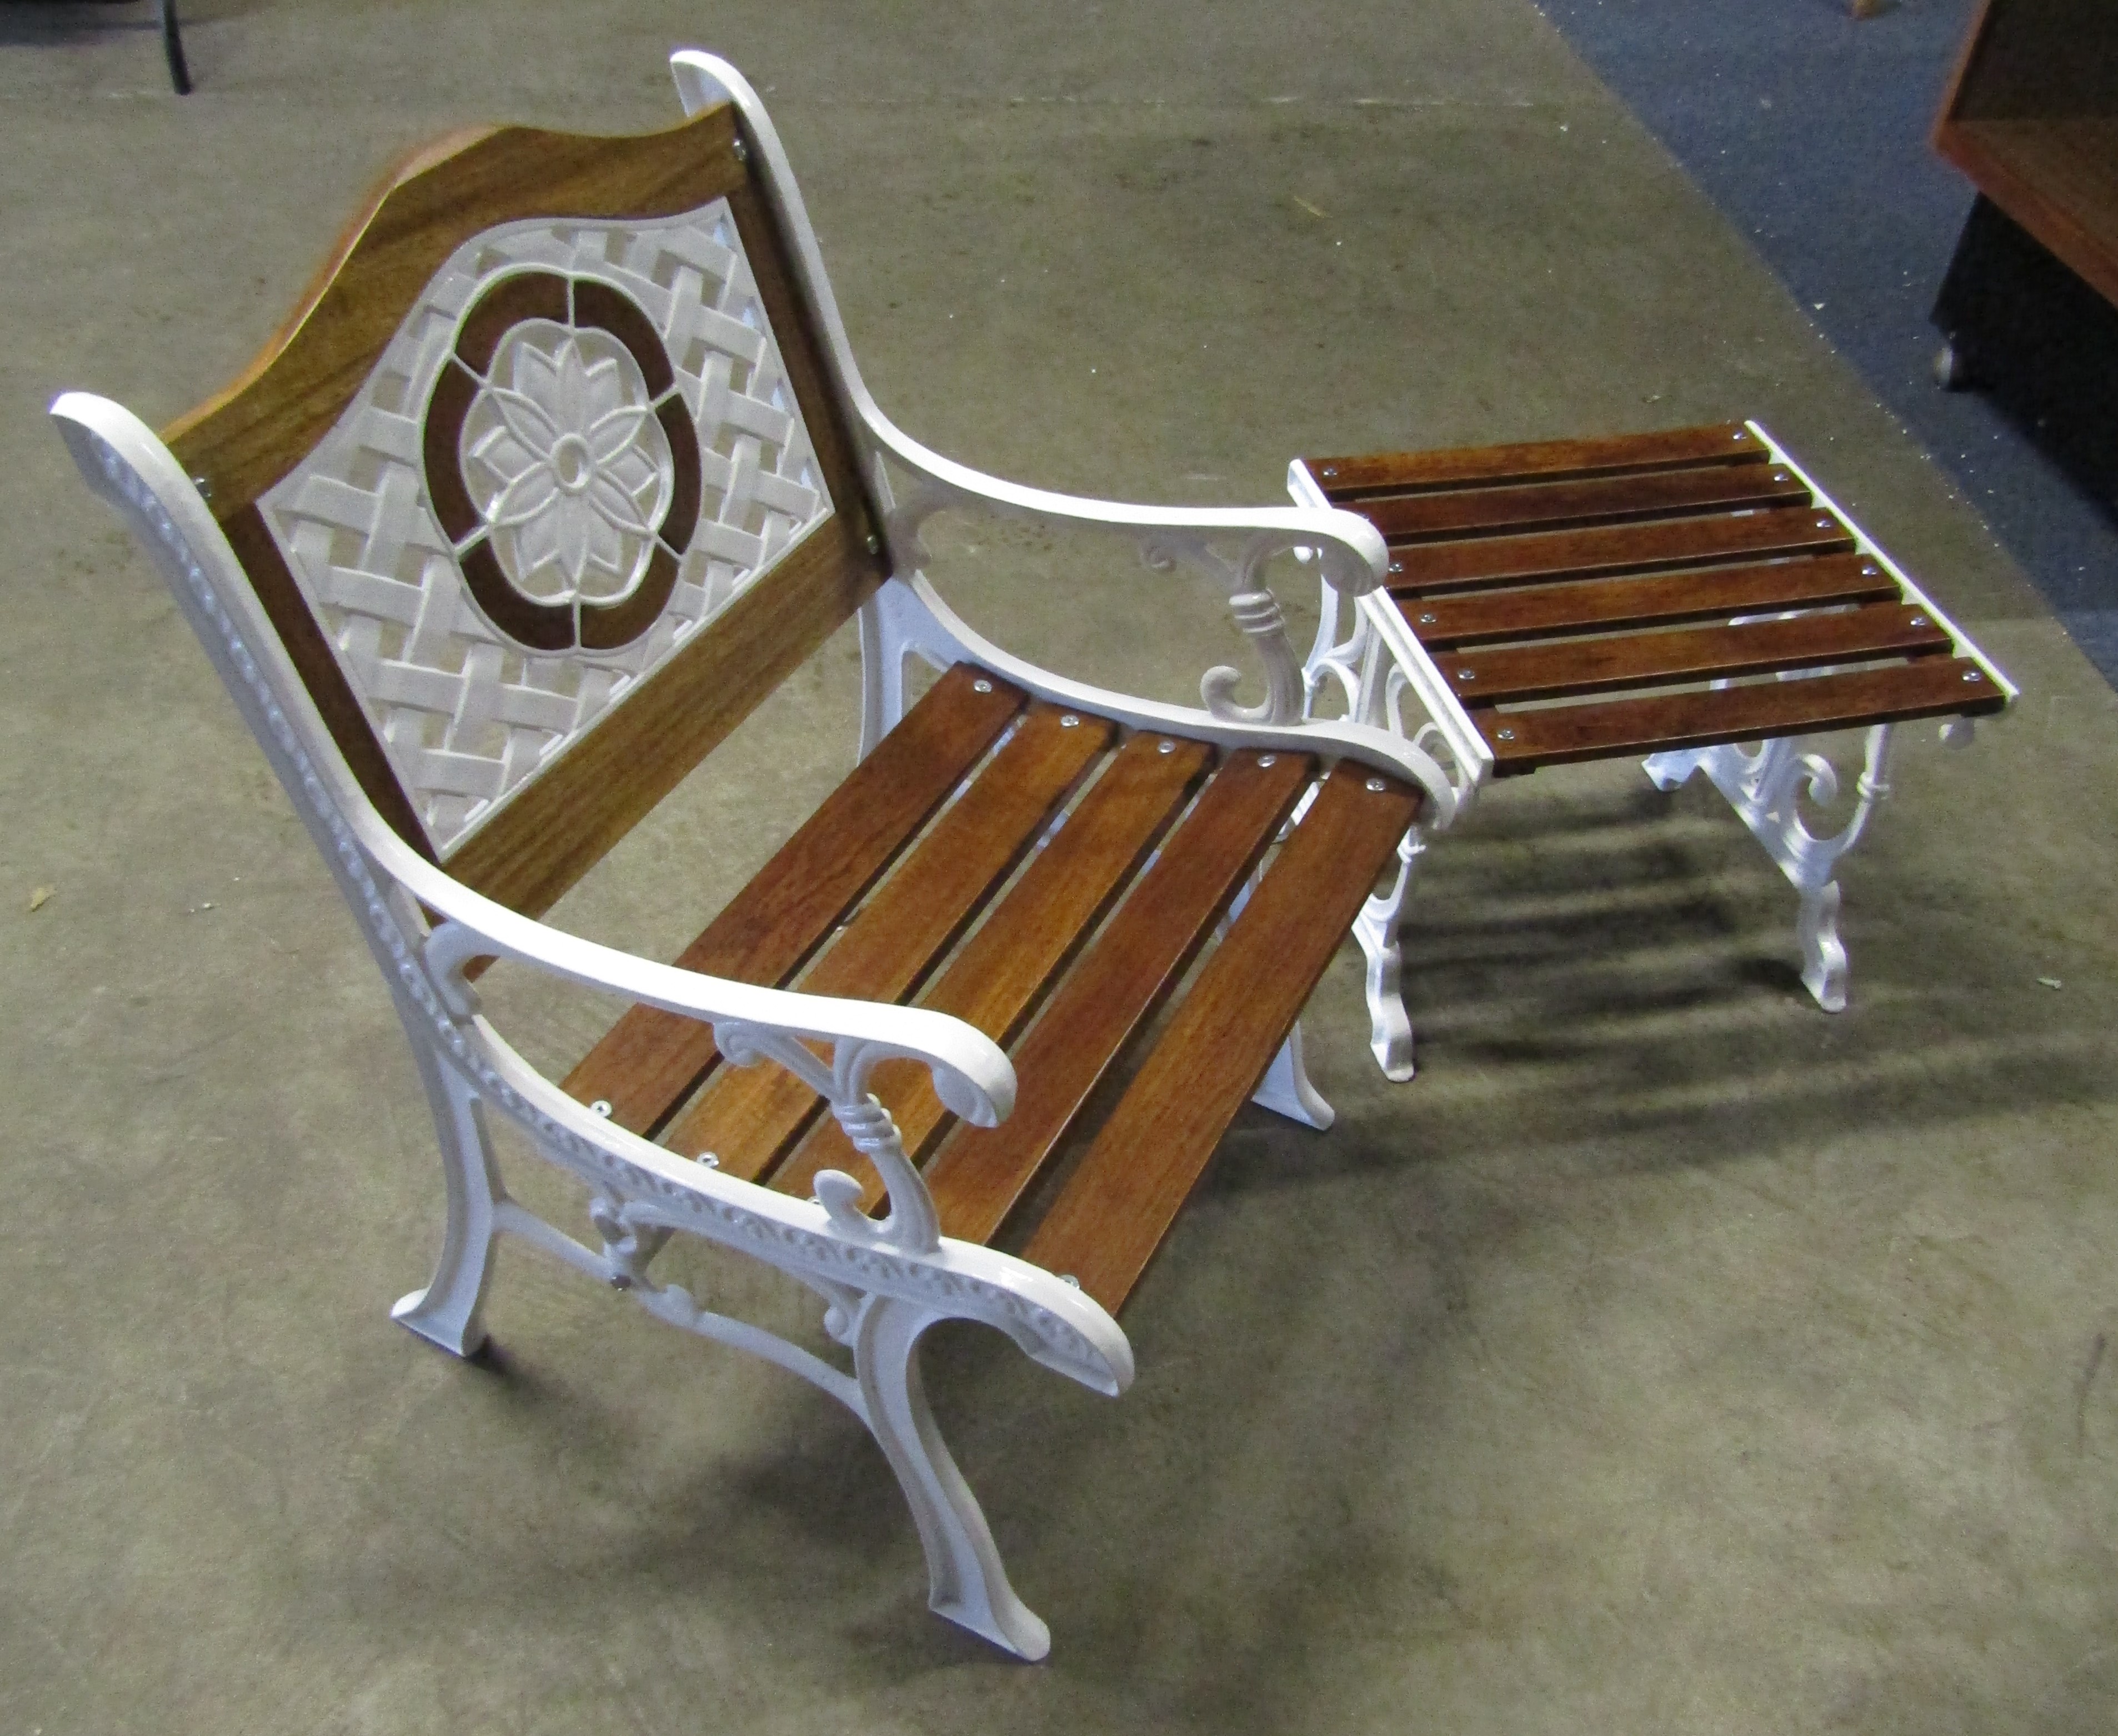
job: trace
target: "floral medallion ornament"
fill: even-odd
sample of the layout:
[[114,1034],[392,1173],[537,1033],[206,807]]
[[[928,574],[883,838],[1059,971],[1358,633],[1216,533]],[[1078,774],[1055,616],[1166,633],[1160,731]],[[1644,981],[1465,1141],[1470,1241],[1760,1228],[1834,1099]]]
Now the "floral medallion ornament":
[[665,609],[700,511],[701,468],[696,436],[659,336],[636,305],[608,284],[533,271],[502,278],[467,312],[428,402],[423,437],[426,480],[435,515],[452,542],[476,604],[497,631],[527,648],[550,651],[618,648],[644,635]]

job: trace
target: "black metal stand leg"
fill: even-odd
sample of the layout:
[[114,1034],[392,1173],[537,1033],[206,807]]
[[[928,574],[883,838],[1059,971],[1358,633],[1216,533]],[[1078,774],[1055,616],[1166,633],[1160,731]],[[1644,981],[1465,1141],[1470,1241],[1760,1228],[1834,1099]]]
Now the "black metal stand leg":
[[169,72],[175,91],[180,95],[189,94],[192,88],[181,40],[175,0],[158,0],[164,47]]

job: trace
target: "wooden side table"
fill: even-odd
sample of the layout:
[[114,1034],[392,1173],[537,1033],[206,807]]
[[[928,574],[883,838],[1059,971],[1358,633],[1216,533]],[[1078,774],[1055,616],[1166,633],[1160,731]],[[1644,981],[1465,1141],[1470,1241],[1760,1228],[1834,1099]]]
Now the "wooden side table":
[[[1885,795],[1890,729],[1909,719],[1943,718],[1945,739],[1968,742],[1971,720],[2011,704],[2014,685],[1759,424],[1750,422],[1586,441],[1294,461],[1289,488],[1298,502],[1346,507],[1370,519],[1391,548],[1390,585],[1347,605],[1329,587],[1306,676],[1311,707],[1334,687],[1354,715],[1410,736],[1448,768],[1462,812],[1487,780],[1576,762],[1642,755],[1648,775],[1666,789],[1704,771],[1800,892],[1803,981],[1827,1012],[1844,1007],[1847,970],[1834,870]],[[1396,885],[1365,909],[1355,930],[1367,956],[1375,1052],[1390,1077],[1412,1075],[1411,1030],[1399,989],[1399,928],[1423,836],[1405,838]],[[1802,810],[1835,802],[1841,777],[1816,737],[1866,731],[1851,812],[1836,831],[1813,831]]]

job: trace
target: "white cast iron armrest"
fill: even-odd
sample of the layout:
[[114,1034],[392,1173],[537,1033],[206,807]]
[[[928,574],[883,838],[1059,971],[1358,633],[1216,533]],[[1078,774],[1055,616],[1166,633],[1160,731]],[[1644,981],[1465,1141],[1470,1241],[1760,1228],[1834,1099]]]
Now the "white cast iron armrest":
[[836,1062],[821,1079],[808,1075],[820,1062],[808,1054],[809,1068],[788,1062],[834,1103],[858,1099],[873,1064],[886,1058],[907,1058],[929,1067],[937,1095],[949,1109],[981,1127],[994,1126],[1011,1111],[1016,1084],[1011,1064],[1001,1048],[966,1021],[929,1010],[759,987],[650,961],[525,918],[466,887],[409,850],[391,832],[377,838],[378,817],[362,841],[412,896],[443,919],[430,935],[422,955],[455,1012],[467,1016],[476,1009],[475,996],[461,974],[470,960],[487,956],[513,959],[585,986],[710,1024],[732,1060],[762,1053],[787,1062],[783,1049],[807,1040],[832,1045]]
[[1137,505],[1058,493],[991,476],[934,452],[898,428],[879,408],[859,374],[802,197],[775,127],[756,91],[739,72],[723,58],[699,50],[681,50],[671,57],[672,72],[687,114],[726,98],[736,105],[763,160],[762,178],[795,252],[797,269],[824,331],[827,364],[859,417],[871,459],[886,458],[912,475],[915,486],[902,504],[883,499],[895,563],[900,572],[919,566],[915,538],[919,521],[949,506],[976,507],[1047,524],[1127,534],[1139,541],[1151,565],[1164,568],[1180,561],[1207,567],[1237,593],[1254,589],[1265,562],[1291,549],[1312,550],[1330,583],[1344,595],[1359,595],[1381,583],[1388,568],[1384,542],[1367,521],[1348,512],[1299,507],[1197,508]]

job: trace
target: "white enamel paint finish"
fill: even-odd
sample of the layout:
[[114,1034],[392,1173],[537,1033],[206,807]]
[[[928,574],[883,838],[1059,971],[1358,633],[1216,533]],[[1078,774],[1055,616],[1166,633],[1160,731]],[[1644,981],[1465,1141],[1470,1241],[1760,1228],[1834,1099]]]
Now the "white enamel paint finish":
[[[1353,930],[1367,958],[1372,1049],[1387,1076],[1404,1081],[1414,1076],[1413,1028],[1404,1001],[1400,930],[1417,862],[1427,838],[1468,808],[1493,768],[1490,748],[1385,590],[1352,598],[1350,629],[1339,638],[1343,599],[1325,577],[1319,631],[1304,669],[1305,705],[1313,715],[1324,694],[1334,694],[1351,715],[1422,743],[1452,779],[1456,802],[1409,832],[1400,847],[1400,872],[1390,891],[1369,900]],[[1817,738],[1789,738],[1653,755],[1642,763],[1657,787],[1671,790],[1703,770],[1801,896],[1797,928],[1805,984],[1824,1011],[1838,1012],[1846,1005],[1848,960],[1837,924],[1842,896],[1834,875],[1838,860],[1857,843],[1890,789],[1885,772],[1891,729],[1880,725],[1865,732],[1863,768],[1855,784],[1852,810],[1837,830],[1813,831],[1801,804],[1828,807],[1838,799],[1842,780]],[[1894,580],[2012,706],[2019,690],[1850,515],[1845,512],[1760,423],[1745,424],[1769,458],[1808,487],[1820,510],[1834,514],[1852,531],[1858,551]],[[1299,502],[1322,506],[1327,498],[1318,481],[1299,459],[1289,465],[1289,493]],[[1972,739],[1973,720],[1958,717],[1941,722],[1942,741],[1960,748]],[[1408,692],[1417,701],[1424,718],[1408,727],[1401,706]]]
[[[406,1030],[440,1135],[449,1208],[434,1275],[392,1311],[410,1330],[460,1355],[483,1342],[481,1311],[497,1238],[512,1234],[632,1296],[658,1318],[775,1361],[843,1401],[873,1430],[904,1484],[927,1552],[933,1607],[1020,1656],[1042,1656],[1049,1637],[1010,1587],[975,1502],[948,1457],[919,1389],[914,1346],[925,1326],[942,1317],[978,1320],[1006,1333],[1035,1360],[1104,1393],[1122,1391],[1134,1373],[1130,1345],[1110,1316],[1075,1288],[1020,1259],[939,1236],[924,1183],[903,1157],[893,1124],[864,1086],[874,1064],[893,1056],[924,1063],[944,1104],[976,1124],[992,1125],[1012,1107],[1014,1073],[1003,1053],[968,1024],[928,1012],[759,988],[636,958],[522,917],[466,889],[400,840],[372,809],[348,771],[208,508],[156,436],[119,405],[82,394],[64,395],[52,411],[86,480],[132,525],[169,586],[353,908]],[[509,957],[578,984],[710,1022],[731,1059],[779,1059],[819,1086],[862,1150],[883,1164],[892,1188],[890,1217],[853,1223],[841,1184],[826,1181],[820,1200],[798,1201],[677,1157],[576,1103],[522,1061],[483,1016],[463,966],[484,956]],[[680,1287],[655,1284],[647,1268],[664,1240],[677,1231],[700,1236],[784,1269],[825,1299],[827,1328],[853,1352],[851,1374],[759,1328],[704,1308]],[[578,1241],[506,1195],[493,1161],[484,1118],[497,1113],[519,1126],[544,1157],[586,1183],[599,1248]]]
[[[1238,678],[1232,669],[1213,668],[1201,679],[1206,716],[1223,724],[1302,728],[1300,671],[1263,574],[1274,559],[1300,550],[1318,561],[1328,583],[1349,596],[1366,594],[1381,581],[1387,561],[1380,536],[1359,516],[1324,507],[1213,509],[1152,507],[1057,493],[996,478],[949,460],[909,437],[881,412],[859,375],[799,188],[775,127],[753,88],[729,62],[699,50],[673,55],[672,67],[686,111],[695,113],[724,98],[736,104],[756,152],[764,183],[794,251],[796,271],[825,340],[825,364],[848,405],[885,521],[893,570],[902,578],[916,578],[927,559],[918,535],[925,521],[943,510],[962,510],[1025,519],[1051,529],[1100,532],[1128,539],[1150,569],[1167,572],[1182,566],[1203,574],[1228,593],[1238,622],[1260,656],[1267,693],[1257,706],[1242,707],[1232,698]],[[1359,757],[1403,772],[1404,763],[1371,743]]]
[[1824,1011],[1836,1012],[1846,1007],[1849,961],[1836,924],[1842,895],[1834,876],[1837,863],[1861,837],[1877,806],[1891,794],[1886,770],[1891,727],[1880,724],[1865,731],[1863,767],[1855,784],[1852,811],[1837,830],[1819,833],[1811,827],[1803,804],[1827,808],[1839,799],[1840,775],[1821,745],[1826,738],[1782,738],[1753,745],[1736,744],[1653,755],[1643,766],[1658,789],[1673,790],[1696,771],[1704,771],[1801,896],[1797,936],[1803,958],[1802,980]]
[[[439,854],[453,851],[831,513],[830,500],[726,200],[661,222],[516,222],[482,234],[445,262],[332,432],[260,502],[265,520]],[[705,507],[666,608],[645,635],[617,650],[539,652],[518,646],[483,615],[465,585],[457,553],[426,500],[421,454],[424,410],[465,315],[497,282],[530,270],[610,286],[635,302],[660,336],[700,447]],[[493,364],[491,385],[475,398],[463,435],[465,478],[511,583],[538,602],[615,602],[636,588],[672,484],[670,452],[631,356],[605,334],[530,320],[512,328]]]
[[[440,1135],[449,1210],[434,1275],[392,1311],[408,1328],[459,1355],[477,1349],[496,1240],[511,1234],[622,1292],[667,1322],[771,1360],[844,1402],[874,1433],[903,1485],[927,1556],[932,1608],[1020,1656],[1043,1657],[1049,1634],[1011,1590],[978,1505],[950,1457],[919,1387],[917,1340],[938,1319],[977,1319],[1008,1334],[1033,1359],[1105,1393],[1123,1391],[1134,1373],[1124,1333],[1078,1289],[1018,1259],[942,1236],[931,1197],[866,1078],[884,1058],[924,1063],[944,1104],[980,1126],[1010,1112],[1015,1076],[1002,1052],[968,1024],[927,1012],[759,988],[633,958],[520,916],[470,891],[403,843],[372,808],[347,770],[207,507],[157,437],[116,404],[68,393],[52,410],[86,478],[132,524],[177,597],[357,914],[409,1039]],[[334,433],[260,505],[441,848],[463,840],[830,510],[724,203],[660,225],[522,224],[491,232],[450,261]],[[1041,697],[1220,744],[1347,757],[1410,780],[1452,814],[1459,787],[1420,743],[1371,719],[1312,720],[1265,567],[1289,551],[1315,559],[1336,590],[1359,597],[1382,576],[1382,542],[1357,516],[1312,507],[1191,511],[1067,497],[991,478],[928,451],[883,418],[862,382],[777,132],[748,85],[724,61],[684,53],[673,64],[689,110],[724,92],[740,107],[825,342],[825,364],[870,470],[895,574],[862,610],[863,752],[903,714],[904,660],[977,662]],[[530,268],[612,283],[649,312],[683,382],[708,468],[706,517],[662,620],[624,652],[525,657],[482,616],[423,496],[419,416],[464,313],[501,274]],[[853,1178],[825,1171],[808,1201],[733,1179],[636,1137],[572,1099],[521,1060],[483,1017],[464,967],[495,955],[710,1024],[732,1062],[786,1066],[812,1086],[887,1183],[890,1213],[879,1223],[858,1211]],[[935,511],[964,508],[1129,539],[1153,570],[1187,566],[1220,583],[1265,669],[1265,700],[1242,706],[1233,670],[1207,671],[1201,710],[1140,700],[1061,677],[1003,653],[954,614],[918,570],[918,528]],[[488,371],[506,393],[472,405],[464,468],[511,582],[541,602],[606,601],[639,582],[640,530],[667,502],[668,471],[621,359],[589,340],[533,330],[517,340],[536,351]],[[652,1261],[680,1231],[751,1253],[815,1289],[851,1372],[654,1280]],[[532,1214],[502,1187],[485,1123],[502,1114],[588,1187],[592,1244]],[[1303,1072],[1298,1026],[1269,1070],[1260,1099],[1316,1127],[1331,1117]]]

